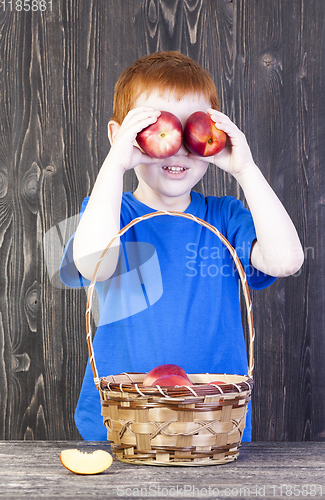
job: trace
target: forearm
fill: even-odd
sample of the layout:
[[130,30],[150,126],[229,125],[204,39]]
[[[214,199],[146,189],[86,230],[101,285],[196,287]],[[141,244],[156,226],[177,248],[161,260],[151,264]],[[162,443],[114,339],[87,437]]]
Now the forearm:
[[[156,122],[160,111],[147,106],[143,106],[131,110],[124,119],[122,125],[112,120],[108,123],[108,134],[111,144],[111,149],[100,170],[90,197],[88,204],[75,234],[73,254],[75,264],[82,275],[86,278],[91,279],[96,266],[101,255],[110,241],[120,229],[120,214],[123,189],[123,178],[124,172],[142,163],[152,163],[152,158],[142,152],[134,144],[137,134],[151,124]],[[119,240],[116,241],[101,264],[97,278],[98,282],[109,278],[115,270],[119,251]]]
[[[124,170],[108,154],[101,168],[92,191],[89,201],[77,229],[74,240],[73,253],[74,261],[78,269],[83,276],[88,279],[92,278],[95,267],[103,251],[111,239],[120,230],[120,216],[121,202],[123,190],[123,178]],[[118,256],[118,240],[112,248],[108,257],[101,265],[98,276],[98,281],[106,279],[114,273]]]
[[302,264],[304,259],[303,250],[296,229],[284,207],[256,165],[253,163],[235,176],[243,191],[253,218],[257,236],[257,241],[252,249],[251,260],[253,266],[263,272],[278,277],[291,275],[298,271]]
[[210,116],[218,128],[224,131],[228,136],[227,146],[213,158],[213,162],[220,168],[232,174],[238,182],[243,190],[253,218],[257,236],[257,240],[251,251],[251,262],[255,268],[267,274],[280,277],[293,274],[298,271],[303,262],[304,255],[297,232],[290,218],[282,204],[254,162],[252,155],[245,136],[227,116],[213,109],[209,109]]

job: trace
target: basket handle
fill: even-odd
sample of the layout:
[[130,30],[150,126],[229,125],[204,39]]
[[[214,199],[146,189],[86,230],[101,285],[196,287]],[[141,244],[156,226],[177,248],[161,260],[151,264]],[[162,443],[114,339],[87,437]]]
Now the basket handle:
[[92,341],[91,312],[93,293],[100,265],[102,261],[105,257],[109,249],[115,241],[132,227],[140,222],[157,216],[166,215],[186,218],[190,220],[194,221],[213,232],[224,244],[228,249],[235,263],[241,282],[247,313],[247,318],[249,330],[249,351],[248,355],[249,361],[248,372],[248,376],[252,378],[254,366],[254,344],[255,336],[252,309],[252,305],[246,275],[240,260],[235,250],[224,236],[220,232],[217,228],[203,220],[189,213],[162,211],[156,211],[134,219],[117,233],[111,240],[103,252],[96,266],[92,277],[87,296],[86,320],[87,343],[90,362],[92,369],[95,383],[98,390],[100,389],[100,381],[96,364],[95,359]]

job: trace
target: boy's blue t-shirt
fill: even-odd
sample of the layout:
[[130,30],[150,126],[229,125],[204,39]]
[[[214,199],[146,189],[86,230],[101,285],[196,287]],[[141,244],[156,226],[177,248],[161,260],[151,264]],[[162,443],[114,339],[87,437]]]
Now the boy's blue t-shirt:
[[[110,280],[96,284],[100,314],[100,318],[93,344],[99,377],[126,372],[145,372],[163,363],[177,363],[189,373],[228,373],[247,374],[247,355],[243,332],[239,299],[239,280],[236,268],[227,249],[215,234],[193,221],[179,217],[163,215],[140,222],[128,230],[121,238],[120,255],[116,271]],[[273,283],[275,279],[256,270],[250,264],[251,247],[256,237],[252,216],[239,200],[229,196],[221,197],[207,197],[191,191],[191,203],[185,212],[207,221],[219,230],[236,250],[246,271],[248,283],[253,289],[262,289]],[[75,415],[75,420],[80,433],[85,440],[106,440],[106,430],[102,421],[99,394],[95,386],[91,369],[88,363]],[[70,287],[86,286],[89,282],[81,277],[72,260],[72,237],[68,243],[61,263],[60,274],[62,281]],[[121,228],[135,218],[155,211],[137,200],[132,193],[123,193],[121,208]],[[251,440],[251,423],[249,414],[243,440]],[[89,197],[82,203],[81,214],[85,209]]]

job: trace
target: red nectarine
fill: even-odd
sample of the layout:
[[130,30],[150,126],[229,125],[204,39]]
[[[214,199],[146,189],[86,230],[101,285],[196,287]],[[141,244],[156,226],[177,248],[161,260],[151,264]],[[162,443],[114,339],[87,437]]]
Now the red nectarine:
[[173,364],[162,364],[152,369],[145,377],[143,381],[143,386],[149,386],[154,385],[153,383],[158,379],[165,376],[170,375],[177,375],[183,377],[188,380],[189,380],[186,373],[184,369],[177,365]]
[[160,378],[154,381],[151,385],[155,386],[158,385],[162,387],[166,387],[185,386],[192,386],[192,383],[188,380],[190,379],[177,375],[167,375],[165,376]]
[[217,128],[214,122],[206,112],[198,111],[189,116],[185,124],[183,138],[186,148],[193,154],[205,157],[208,156],[212,156],[220,152],[225,146],[227,137],[225,133]]
[[182,144],[182,125],[179,119],[173,114],[162,110],[161,113],[156,122],[150,125],[137,134],[137,142],[144,152],[148,154],[149,156],[160,159],[166,158],[174,155],[178,152]]

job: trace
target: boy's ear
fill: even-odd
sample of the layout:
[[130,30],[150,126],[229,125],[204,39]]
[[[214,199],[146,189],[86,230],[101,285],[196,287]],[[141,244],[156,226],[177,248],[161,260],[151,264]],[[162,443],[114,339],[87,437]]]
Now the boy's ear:
[[115,138],[115,136],[118,131],[120,127],[120,124],[117,122],[113,120],[110,120],[108,124],[108,137],[110,141],[111,146]]

